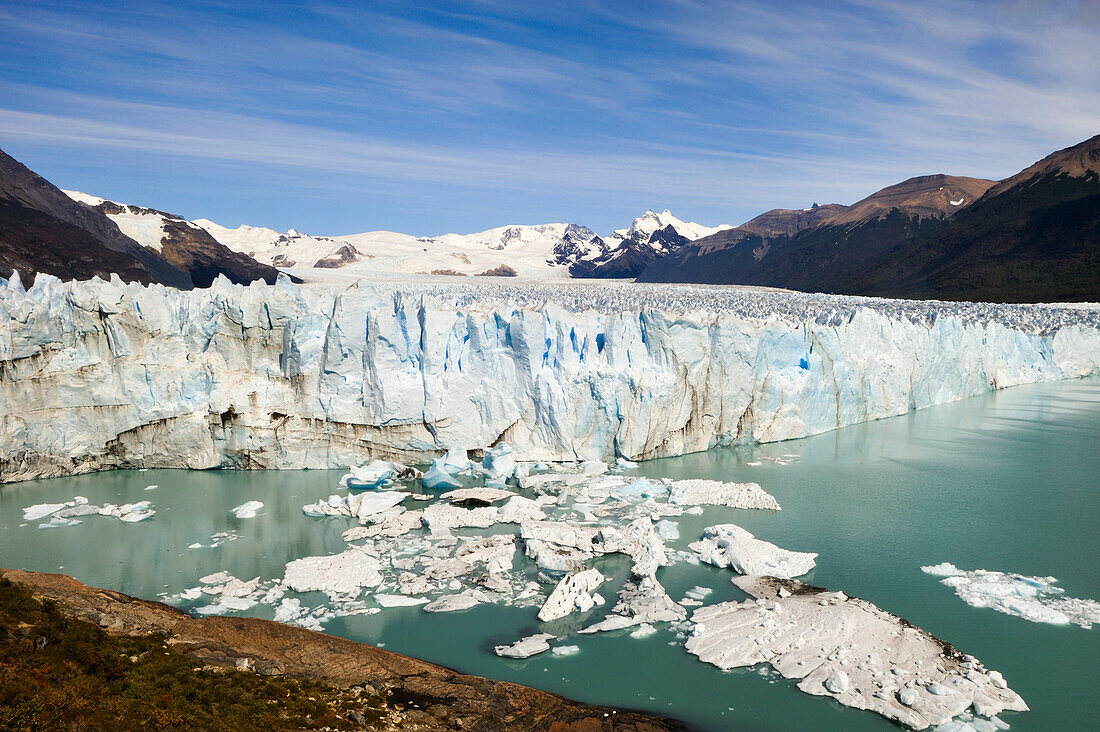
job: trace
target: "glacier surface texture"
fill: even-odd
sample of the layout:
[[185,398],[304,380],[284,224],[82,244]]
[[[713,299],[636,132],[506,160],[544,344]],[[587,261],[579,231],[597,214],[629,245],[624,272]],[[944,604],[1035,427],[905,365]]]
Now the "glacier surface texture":
[[119,467],[331,468],[362,464],[373,458],[426,462],[452,448],[479,450],[504,440],[527,460],[638,459],[686,453],[737,441],[773,441],[801,437],[1007,386],[1094,374],[1100,367],[1100,311],[1094,306],[996,305],[898,301],[725,288],[621,284],[542,285],[388,280],[346,287],[296,286],[283,277],[274,285],[235,286],[221,279],[208,289],[191,291],[96,280],[65,283],[43,274],[27,292],[16,275],[0,285],[0,480],[9,481]]

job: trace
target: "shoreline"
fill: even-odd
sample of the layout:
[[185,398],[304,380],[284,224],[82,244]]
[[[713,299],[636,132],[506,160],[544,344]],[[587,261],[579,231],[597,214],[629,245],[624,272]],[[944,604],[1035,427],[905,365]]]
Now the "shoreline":
[[90,587],[66,575],[0,568],[0,576],[30,591],[36,600],[54,603],[64,616],[96,625],[112,636],[162,636],[169,646],[210,667],[320,682],[340,688],[367,686],[386,699],[388,707],[409,717],[413,705],[422,710],[441,706],[449,711],[445,719],[421,720],[410,728],[565,732],[569,730],[655,732],[683,731],[688,728],[678,722],[648,714],[579,703],[551,693],[518,684],[459,673],[442,666],[331,635],[258,618],[222,617],[197,618],[162,603],[134,598],[119,592]]

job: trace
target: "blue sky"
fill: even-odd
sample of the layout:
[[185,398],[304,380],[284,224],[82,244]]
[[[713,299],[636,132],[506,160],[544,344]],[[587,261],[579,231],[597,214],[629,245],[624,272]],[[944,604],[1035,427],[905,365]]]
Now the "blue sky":
[[740,223],[769,208],[853,201],[906,177],[937,172],[1000,178],[1043,156],[1100,132],[1100,3],[1092,2],[734,2],[685,0],[617,2],[435,2],[303,3],[0,2],[0,146],[59,186],[229,224],[247,223],[330,235],[385,228],[417,234],[475,231],[502,224],[570,221],[607,233],[650,207],[706,224]]

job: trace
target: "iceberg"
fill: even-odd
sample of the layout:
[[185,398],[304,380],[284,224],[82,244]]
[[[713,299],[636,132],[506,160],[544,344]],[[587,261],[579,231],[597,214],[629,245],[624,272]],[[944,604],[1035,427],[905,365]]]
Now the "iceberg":
[[786,579],[804,575],[814,568],[817,554],[789,551],[770,543],[756,538],[748,531],[733,524],[722,524],[705,528],[701,540],[688,545],[690,549],[696,553],[701,561],[720,567],[728,567],[743,575],[765,575]]
[[[526,637],[510,645],[503,645],[494,647],[494,653],[499,656],[508,658],[523,659],[551,650],[548,641],[555,639],[555,635],[543,633]],[[555,649],[556,654],[559,649]]]
[[364,587],[375,587],[382,583],[381,564],[378,559],[360,548],[352,548],[339,554],[328,556],[316,556],[293,560],[286,565],[282,582],[284,586],[297,592],[319,591],[324,592],[334,600],[348,596],[358,596]]
[[949,563],[920,567],[925,573],[943,578],[942,583],[953,588],[958,597],[973,607],[988,608],[1031,621],[1059,625],[1075,624],[1089,630],[1094,623],[1100,623],[1100,602],[1089,599],[1080,599],[1064,596],[1064,590],[1056,585],[1057,579],[1053,577],[1039,577],[986,570],[963,571]]
[[462,483],[454,478],[440,459],[437,459],[433,461],[429,470],[425,472],[422,478],[422,486],[426,489],[434,489],[447,488],[456,489],[461,487]]
[[263,508],[264,504],[258,501],[249,501],[232,509],[231,512],[236,518],[240,519],[255,518],[259,510]]
[[591,609],[597,604],[592,595],[604,581],[603,575],[595,568],[568,575],[558,583],[538,613],[538,619],[545,622],[558,619],[577,611],[583,612]]
[[691,619],[693,626],[685,647],[702,660],[725,670],[768,663],[785,677],[799,680],[798,688],[807,693],[831,697],[843,705],[870,710],[915,730],[943,724],[972,708],[989,717],[1003,710],[1026,711],[1028,707],[996,671],[988,671],[978,660],[866,601],[790,580],[764,576],[741,576],[734,583],[754,599],[716,604],[696,609]]
[[283,276],[273,285],[237,286],[220,277],[209,288],[190,291],[97,279],[67,282],[40,273],[31,289],[0,285],[0,431],[0,482],[116,468],[339,468],[372,460],[427,461],[454,448],[486,448],[480,469],[495,483],[516,477],[518,454],[526,461],[635,460],[682,454],[726,443],[795,439],[1011,385],[1091,375],[1100,368],[1100,308],[1068,305],[1005,305],[891,300],[683,285],[474,283],[394,279],[369,283],[296,285]]

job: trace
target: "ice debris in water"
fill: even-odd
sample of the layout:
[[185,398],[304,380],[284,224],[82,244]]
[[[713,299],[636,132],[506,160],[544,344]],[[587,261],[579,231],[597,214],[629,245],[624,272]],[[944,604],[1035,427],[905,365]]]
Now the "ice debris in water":
[[340,483],[342,487],[357,489],[375,488],[388,486],[399,480],[411,480],[422,476],[418,470],[396,463],[379,460],[375,460],[364,466],[354,467],[349,468],[350,472],[341,478]]
[[977,660],[866,601],[789,580],[760,576],[741,576],[733,582],[754,599],[716,604],[694,611],[692,632],[686,642],[687,650],[704,661],[725,669],[768,663],[785,677],[799,679],[798,688],[810,694],[830,696],[842,704],[870,710],[915,730],[946,723],[969,709],[986,718],[1005,710],[1026,711],[1027,706],[996,671],[987,671]]
[[1075,624],[1087,629],[1100,622],[1100,603],[1090,599],[1079,599],[1064,596],[1064,590],[1056,585],[1057,579],[1053,577],[1038,577],[980,569],[972,571],[961,570],[951,563],[920,567],[925,573],[942,578],[942,583],[951,587],[962,600],[973,607],[988,608],[1034,622],[1062,625]]
[[589,569],[566,576],[558,583],[539,612],[538,619],[545,622],[558,619],[576,611],[586,612],[602,602],[602,597],[598,603],[599,596],[594,594],[596,589],[605,581],[600,571],[595,569]]
[[689,545],[702,561],[720,567],[728,567],[742,575],[765,575],[788,579],[805,574],[814,568],[817,554],[785,550],[773,544],[756,538],[748,531],[731,523],[706,527],[700,540]]
[[494,653],[499,656],[508,658],[523,659],[542,653],[550,649],[549,640],[553,640],[556,636],[546,633],[542,633],[526,637],[510,645],[499,645],[494,648]]
[[231,512],[237,519],[243,519],[254,518],[264,506],[263,502],[253,500],[240,505],[232,509]]
[[690,479],[675,481],[671,484],[669,502],[678,505],[716,505],[737,508],[780,510],[779,503],[756,483],[725,483],[712,480]]
[[462,486],[462,482],[453,477],[451,472],[446,469],[442,459],[437,459],[432,462],[431,467],[424,474],[422,480],[422,486],[427,489],[458,488]]
[[134,523],[143,521],[153,517],[155,510],[151,501],[141,501],[124,505],[106,504],[99,506],[89,504],[88,499],[82,496],[76,496],[69,502],[50,504],[38,504],[23,509],[23,521],[32,521],[48,517],[50,521],[39,525],[40,528],[53,528],[75,525],[81,523],[80,518],[97,515],[113,517],[127,523]]

